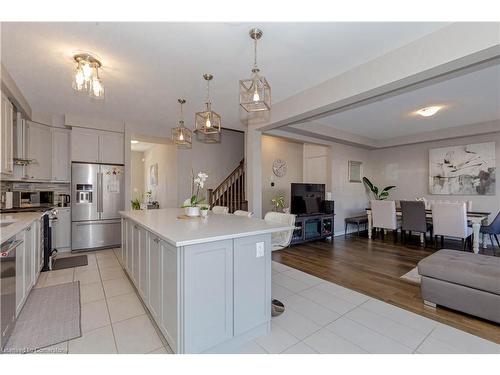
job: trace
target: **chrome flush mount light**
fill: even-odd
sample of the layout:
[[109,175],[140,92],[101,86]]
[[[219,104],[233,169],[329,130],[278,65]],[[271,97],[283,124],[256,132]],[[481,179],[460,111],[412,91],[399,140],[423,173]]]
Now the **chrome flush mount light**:
[[207,89],[205,106],[205,110],[195,114],[195,132],[198,140],[207,143],[218,143],[220,139],[221,127],[221,116],[212,110],[210,96],[210,82],[213,78],[213,74],[206,74],[202,75],[207,84]]
[[187,100],[184,99],[177,99],[180,104],[180,114],[179,125],[171,130],[171,134],[173,143],[177,145],[178,148],[192,148],[192,134],[191,130],[185,127],[183,115],[183,106]]
[[95,99],[104,99],[104,87],[99,76],[99,69],[102,65],[100,61],[95,57],[86,53],[82,53],[73,56],[76,66],[73,83],[73,87],[76,91],[86,93],[91,97]]
[[257,41],[262,37],[263,33],[260,29],[254,28],[249,31],[250,36],[254,41],[254,64],[252,70],[252,76],[250,79],[240,80],[239,86],[240,96],[240,105],[248,112],[268,111],[271,107],[271,88],[265,77],[259,75],[260,70],[258,69],[257,62]]

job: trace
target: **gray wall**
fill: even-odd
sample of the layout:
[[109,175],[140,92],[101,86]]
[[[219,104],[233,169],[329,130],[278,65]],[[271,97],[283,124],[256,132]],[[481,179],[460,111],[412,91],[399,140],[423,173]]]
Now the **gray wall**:
[[190,196],[191,190],[191,172],[193,169],[195,174],[201,171],[208,174],[207,188],[215,188],[237,167],[239,163],[244,157],[244,133],[227,130],[223,130],[221,141],[219,144],[205,144],[193,140],[192,149],[184,150],[178,150],[177,157],[178,195],[177,200],[179,207],[184,200]]

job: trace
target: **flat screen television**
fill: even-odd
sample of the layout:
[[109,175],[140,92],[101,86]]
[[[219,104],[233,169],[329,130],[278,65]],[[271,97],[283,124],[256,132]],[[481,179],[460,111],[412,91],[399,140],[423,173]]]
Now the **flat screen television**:
[[322,213],[323,202],[325,199],[325,184],[294,183],[291,183],[291,213],[298,215],[308,215]]

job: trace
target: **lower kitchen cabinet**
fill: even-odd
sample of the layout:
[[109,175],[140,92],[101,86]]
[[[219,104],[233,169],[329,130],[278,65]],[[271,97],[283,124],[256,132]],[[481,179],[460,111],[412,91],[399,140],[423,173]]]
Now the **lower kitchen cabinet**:
[[17,240],[21,240],[22,242],[16,249],[16,316],[19,314],[30,292],[37,280],[40,270],[39,256],[40,226],[38,221],[35,221],[23,231],[17,234],[15,238]]
[[160,321],[162,316],[161,310],[162,306],[162,261],[161,263],[162,255],[162,251],[160,239],[154,235],[150,233],[148,241],[149,245],[149,300],[147,304],[155,320]]
[[52,222],[52,227],[54,239],[52,245],[53,249],[58,249],[59,252],[70,251],[71,249],[71,209],[68,207],[61,208],[57,208],[57,221]]
[[147,298],[149,291],[148,269],[149,265],[149,255],[147,237],[147,233],[145,229],[139,228],[138,232],[139,234],[138,248],[139,256],[139,273],[138,288],[139,292],[143,298]]

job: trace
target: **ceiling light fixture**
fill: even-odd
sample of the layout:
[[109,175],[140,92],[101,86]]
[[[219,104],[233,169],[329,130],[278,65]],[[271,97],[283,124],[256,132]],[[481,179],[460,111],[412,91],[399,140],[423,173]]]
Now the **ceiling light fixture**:
[[248,112],[268,111],[271,107],[271,88],[265,77],[259,75],[260,70],[257,65],[257,41],[262,37],[263,33],[260,29],[252,28],[249,32],[250,37],[254,40],[254,62],[252,70],[252,77],[249,79],[241,80],[239,81],[240,93],[240,105]]
[[171,130],[171,135],[173,143],[177,145],[178,148],[182,148],[187,149],[192,147],[192,131],[186,127],[185,127],[184,123],[183,110],[183,106],[187,101],[184,99],[178,99],[180,106],[180,114],[179,125]]
[[430,107],[425,107],[420,109],[416,111],[417,114],[424,117],[429,117],[435,115],[441,108],[442,110],[442,106],[428,106]]
[[86,53],[82,53],[73,56],[76,66],[73,83],[73,87],[75,91],[87,93],[91,97],[95,99],[104,99],[104,87],[99,76],[99,69],[102,65],[100,61],[95,57]]
[[220,140],[221,126],[221,116],[212,110],[211,106],[209,82],[214,78],[212,74],[207,73],[203,75],[203,77],[207,83],[205,110],[195,114],[195,132],[198,140],[207,143],[216,143]]
[[131,144],[136,144],[140,142],[137,140],[131,140]]

